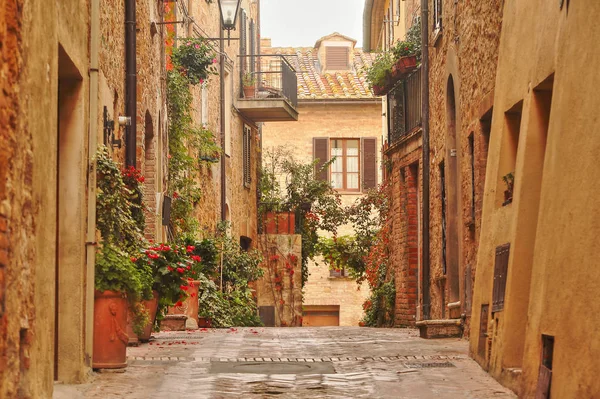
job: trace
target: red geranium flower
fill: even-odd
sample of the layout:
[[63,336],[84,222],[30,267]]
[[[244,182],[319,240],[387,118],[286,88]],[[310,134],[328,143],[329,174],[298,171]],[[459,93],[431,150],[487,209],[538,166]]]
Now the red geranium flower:
[[177,301],[179,302],[176,302],[174,306],[179,307],[181,307],[183,305],[182,301]]
[[194,255],[190,257],[192,258],[191,259],[197,262],[201,262],[201,260],[202,260],[200,256]]
[[182,268],[180,267],[176,269],[177,271],[178,272],[182,274],[186,271]]

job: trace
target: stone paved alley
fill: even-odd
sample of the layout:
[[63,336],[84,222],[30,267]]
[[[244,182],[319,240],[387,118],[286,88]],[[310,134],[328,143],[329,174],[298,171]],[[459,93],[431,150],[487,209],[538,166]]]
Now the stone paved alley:
[[108,372],[95,374],[89,383],[76,386],[56,385],[54,398],[227,398],[231,397],[254,398],[458,398],[515,398],[513,394],[486,374],[467,354],[467,341],[455,339],[425,340],[419,338],[416,330],[402,329],[376,329],[347,327],[343,328],[241,328],[225,330],[205,329],[189,332],[165,332],[156,334],[150,343],[128,349],[129,366],[121,373]]

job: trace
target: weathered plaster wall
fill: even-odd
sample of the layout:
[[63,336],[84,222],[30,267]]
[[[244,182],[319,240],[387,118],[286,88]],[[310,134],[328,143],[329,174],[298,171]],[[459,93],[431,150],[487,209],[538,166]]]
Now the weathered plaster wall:
[[[473,325],[488,324],[494,329],[482,343],[479,336],[472,336],[471,353],[492,375],[524,397],[535,397],[542,347],[541,334],[555,336],[551,397],[596,397],[600,392],[600,384],[595,374],[596,356],[600,343],[595,332],[600,324],[600,306],[593,300],[600,277],[597,266],[599,214],[595,205],[598,195],[596,158],[599,151],[597,111],[600,105],[596,94],[600,81],[594,67],[599,61],[598,44],[590,39],[600,34],[595,18],[600,15],[600,4],[564,3],[562,9],[557,5],[535,1],[527,3],[511,2],[505,3],[484,204],[483,223],[473,304]],[[504,113],[523,100],[522,117],[515,166],[515,185],[513,203],[503,207],[496,200],[504,189],[501,170],[507,151],[504,144],[508,129]],[[505,243],[511,244],[504,310],[489,315],[488,320],[480,320],[480,305],[492,303],[495,247]],[[539,100],[551,92],[551,107]],[[476,354],[481,343],[487,348],[485,357]],[[586,46],[585,55],[581,51],[581,46]]]

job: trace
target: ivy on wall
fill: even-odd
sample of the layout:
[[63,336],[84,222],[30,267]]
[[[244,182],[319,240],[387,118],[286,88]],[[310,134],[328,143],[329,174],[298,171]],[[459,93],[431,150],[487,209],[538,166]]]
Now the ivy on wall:
[[216,60],[212,51],[202,39],[184,39],[184,43],[180,46],[172,49],[170,60],[171,67],[167,74],[167,103],[169,115],[169,193],[172,199],[171,218],[171,225],[173,237],[179,241],[196,236],[199,230],[199,222],[193,216],[194,207],[201,198],[201,191],[196,182],[198,175],[198,171],[202,164],[216,161],[221,151],[215,140],[215,135],[209,130],[194,123],[191,112],[193,98],[191,90],[192,86],[203,83],[210,75],[216,73],[214,65]]

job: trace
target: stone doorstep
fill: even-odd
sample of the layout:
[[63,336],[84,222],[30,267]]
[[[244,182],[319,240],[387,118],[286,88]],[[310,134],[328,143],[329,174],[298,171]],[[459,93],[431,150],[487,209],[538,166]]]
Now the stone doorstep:
[[419,329],[421,338],[429,339],[438,338],[461,338],[463,334],[463,327],[461,319],[443,319],[439,320],[424,320],[416,322],[416,325]]

